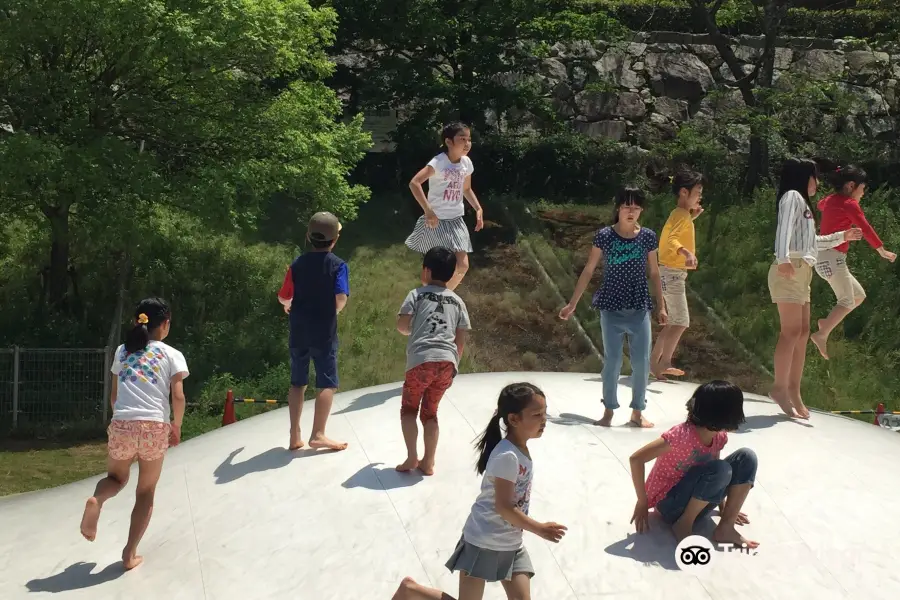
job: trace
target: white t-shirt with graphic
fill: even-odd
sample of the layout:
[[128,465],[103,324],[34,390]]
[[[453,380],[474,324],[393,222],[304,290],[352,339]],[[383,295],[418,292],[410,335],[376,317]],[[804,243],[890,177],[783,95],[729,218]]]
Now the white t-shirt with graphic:
[[472,161],[464,155],[458,163],[451,162],[446,153],[440,153],[427,164],[434,169],[435,173],[428,181],[428,204],[439,219],[449,220],[463,216],[465,211],[463,191],[466,178],[474,173],[474,167]]
[[507,439],[503,439],[491,453],[484,474],[480,493],[465,524],[463,531],[464,539],[469,543],[480,548],[497,551],[513,551],[521,548],[523,541],[523,530],[513,526],[496,512],[494,479],[499,478],[514,482],[516,507],[527,515],[529,511],[533,468],[531,460]]
[[117,348],[111,371],[116,378],[117,394],[113,415],[114,420],[138,420],[162,422],[170,422],[170,390],[172,377],[180,373],[187,377],[189,372],[184,355],[174,348],[160,341],[151,341],[145,349],[129,354],[123,344]]

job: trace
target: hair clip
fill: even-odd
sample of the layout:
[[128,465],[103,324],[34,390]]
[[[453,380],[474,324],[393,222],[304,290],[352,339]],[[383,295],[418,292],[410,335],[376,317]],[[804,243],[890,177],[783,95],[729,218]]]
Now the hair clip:
[[669,183],[672,184],[674,183],[674,176],[670,176],[669,179]]
[[150,321],[149,320],[146,314],[142,313],[138,315],[137,320],[138,324],[146,324]]

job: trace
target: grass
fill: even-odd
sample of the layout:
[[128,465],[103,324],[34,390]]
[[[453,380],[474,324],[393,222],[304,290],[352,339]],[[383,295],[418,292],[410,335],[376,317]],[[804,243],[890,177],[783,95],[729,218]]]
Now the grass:
[[[471,270],[458,292],[466,302],[474,328],[461,363],[461,372],[520,371],[597,371],[599,366],[568,324],[556,318],[560,305],[551,286],[546,285],[517,245],[505,243],[516,237],[502,222],[488,221],[485,232],[472,235],[476,251],[471,257]],[[395,198],[380,198],[365,207],[357,221],[348,225],[334,252],[347,260],[350,268],[351,294],[347,307],[339,317],[339,369],[342,391],[403,380],[407,339],[395,330],[397,310],[408,292],[419,284],[421,258],[402,244],[416,217],[402,210],[403,203]],[[100,474],[106,469],[106,437],[63,443],[19,441],[0,444],[0,496],[48,488]],[[289,374],[286,365],[273,365],[260,380],[239,382],[226,375],[207,383],[198,398],[187,398],[196,405],[184,416],[183,439],[188,439],[220,427],[226,389],[233,389],[237,395],[283,399],[287,391]],[[272,409],[264,405],[236,406],[238,420]]]

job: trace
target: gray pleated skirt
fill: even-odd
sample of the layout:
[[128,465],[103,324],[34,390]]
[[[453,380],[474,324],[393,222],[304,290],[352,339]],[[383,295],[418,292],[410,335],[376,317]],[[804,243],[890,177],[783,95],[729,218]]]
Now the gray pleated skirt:
[[490,582],[509,581],[515,573],[524,573],[531,577],[535,575],[530,558],[524,546],[515,551],[497,551],[480,548],[467,542],[461,537],[454,552],[446,564],[447,568],[452,572],[459,571],[466,573],[469,577],[480,579]]
[[445,220],[440,218],[437,228],[433,229],[427,227],[424,215],[418,219],[413,231],[406,240],[406,245],[411,249],[422,254],[437,246],[443,246],[455,252],[461,252],[472,253],[472,246],[469,232],[463,217]]

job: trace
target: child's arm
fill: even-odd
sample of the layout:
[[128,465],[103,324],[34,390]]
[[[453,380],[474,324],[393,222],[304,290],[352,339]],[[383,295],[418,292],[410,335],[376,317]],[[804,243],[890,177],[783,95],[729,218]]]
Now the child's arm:
[[339,313],[345,308],[348,301],[348,294],[336,294],[335,298],[336,302],[336,312]]
[[411,314],[399,314],[397,321],[397,329],[402,335],[409,336],[411,333],[411,323],[413,315]]
[[653,289],[657,302],[657,313],[660,324],[666,324],[667,320],[667,313],[663,296],[661,280],[658,262],[658,251],[655,250],[648,253],[648,264],[650,273],[650,277]]
[[515,503],[515,482],[499,477],[494,477],[495,495],[495,509],[500,516],[514,527],[533,533],[549,541],[558,542],[566,528],[561,525],[552,522],[540,523],[531,518],[519,509]]
[[472,187],[472,176],[468,175],[465,179],[463,192],[466,199],[476,212],[476,222],[475,231],[480,231],[483,227],[483,210]]
[[186,405],[186,401],[183,388],[184,372],[179,372],[171,379],[171,395],[173,415],[172,428],[172,433],[170,441],[170,445],[177,445],[181,439],[181,429]]
[[635,509],[631,522],[635,524],[637,532],[641,533],[649,529],[648,512],[648,500],[646,490],[645,464],[655,459],[669,451],[671,447],[666,440],[660,437],[641,448],[630,457],[630,464],[633,482],[637,497]]
[[416,289],[408,293],[398,312],[397,325],[397,330],[402,334],[406,336],[411,335],[411,322],[416,310],[416,304],[417,296]]
[[338,314],[344,309],[347,303],[350,291],[349,284],[349,268],[347,264],[343,263],[338,270],[335,280],[335,286],[336,310]]
[[277,295],[279,301],[282,305],[285,313],[289,313],[292,305],[292,298],[294,294],[292,274],[290,266],[287,270],[282,286]]
[[461,359],[462,357],[468,333],[468,329],[458,328],[456,330],[455,341],[454,339],[456,345],[458,354],[457,355],[458,359]]
[[111,385],[110,399],[111,405],[111,412],[115,412],[115,406],[117,398],[117,383],[114,378]]
[[409,184],[409,187],[414,197],[422,209],[427,220],[437,219],[429,205],[424,191],[422,185],[431,177],[435,174],[435,169],[430,165],[426,165],[413,177]]
[[566,321],[574,312],[576,307],[588,285],[602,257],[603,252],[601,248],[593,246],[589,255],[588,260],[577,282],[570,301],[568,305],[562,309],[559,316]]
[[[681,244],[680,239],[681,234],[689,222],[684,218],[678,218],[672,223],[672,227],[666,239],[660,242],[666,244],[671,251],[676,254],[680,254],[684,256],[686,261],[686,266],[691,267],[696,266],[696,257],[686,248]],[[696,218],[695,215],[692,220]]]
[[883,243],[874,229],[869,223],[863,211],[857,202],[848,202],[847,206],[850,213],[852,223],[861,229],[863,237],[869,244],[881,257],[893,262],[896,260],[897,254],[886,250]]

